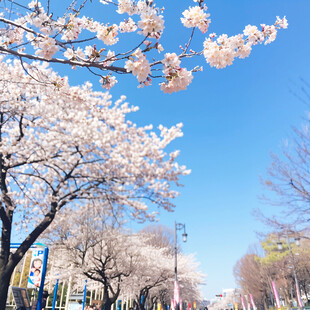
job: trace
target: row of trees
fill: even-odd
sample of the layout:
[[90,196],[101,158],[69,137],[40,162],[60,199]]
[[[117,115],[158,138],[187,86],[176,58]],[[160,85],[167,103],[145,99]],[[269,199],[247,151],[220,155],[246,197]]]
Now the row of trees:
[[293,232],[285,232],[285,235],[277,233],[268,235],[261,243],[261,248],[252,251],[241,258],[236,264],[234,270],[235,277],[244,294],[252,294],[256,302],[257,306],[261,309],[266,309],[270,306],[275,306],[275,299],[272,287],[272,282],[274,281],[278,290],[280,297],[289,308],[297,305],[297,294],[296,289],[295,274],[298,281],[300,291],[305,303],[307,303],[310,295],[310,241],[304,235],[299,245],[294,243],[294,239],[297,235]]
[[[135,234],[127,232],[108,220],[102,221],[104,216],[101,211],[94,208],[88,215],[82,218],[73,216],[49,236],[52,240],[51,251],[47,281],[54,283],[56,278],[67,280],[71,277],[76,285],[74,288],[82,287],[85,279],[88,279],[88,288],[93,289],[100,288],[103,292],[102,301],[105,309],[109,310],[112,304],[116,302],[120,295],[131,297],[134,301],[135,309],[144,310],[147,304],[151,306],[158,301],[164,306],[168,306],[173,298],[174,266],[174,246],[172,234],[168,229],[161,226],[149,226],[140,232]],[[192,255],[184,255],[179,252],[178,257],[179,270],[178,275],[182,299],[188,301],[201,300],[199,285],[203,284],[204,276],[198,269],[198,264]]]
[[[309,303],[310,295],[310,239],[309,234],[310,204],[310,141],[309,116],[308,112],[300,128],[293,128],[293,135],[284,141],[281,154],[272,154],[272,163],[267,171],[267,175],[262,180],[264,187],[269,192],[261,197],[264,202],[275,207],[276,216],[267,217],[261,212],[256,213],[258,219],[264,222],[273,232],[263,237],[260,248],[251,251],[240,259],[235,266],[234,272],[237,281],[245,294],[252,293],[261,308],[275,304],[270,282],[275,281],[282,299],[290,308],[296,300],[296,289],[295,272],[304,301]],[[301,94],[295,93],[296,97],[308,106],[310,87],[306,81],[301,79]],[[296,237],[300,240],[300,247],[293,242]],[[279,250],[280,241],[283,249]]]

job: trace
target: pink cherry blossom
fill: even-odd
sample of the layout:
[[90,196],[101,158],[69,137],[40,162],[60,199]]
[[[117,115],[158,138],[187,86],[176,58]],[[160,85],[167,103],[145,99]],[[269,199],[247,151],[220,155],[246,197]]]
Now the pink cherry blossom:
[[130,60],[126,61],[125,68],[126,68],[128,72],[132,72],[133,75],[137,76],[137,78],[140,83],[144,82],[151,73],[151,69],[148,61],[146,57],[142,52],[140,48],[136,50],[136,52],[131,55],[137,58],[137,60]]
[[204,12],[207,10],[207,7],[193,6],[195,7],[191,7],[187,10],[186,10],[182,13],[184,17],[181,20],[184,26],[188,28],[197,27],[201,30],[202,34],[203,33],[207,32],[211,20],[207,18],[211,15]]

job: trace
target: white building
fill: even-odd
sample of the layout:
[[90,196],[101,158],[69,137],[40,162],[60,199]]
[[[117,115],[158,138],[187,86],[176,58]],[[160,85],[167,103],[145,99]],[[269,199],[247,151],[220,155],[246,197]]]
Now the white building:
[[221,294],[217,295],[218,296],[210,301],[209,310],[235,310],[237,305],[237,308],[241,309],[242,308],[240,304],[240,290],[238,289],[224,289]]

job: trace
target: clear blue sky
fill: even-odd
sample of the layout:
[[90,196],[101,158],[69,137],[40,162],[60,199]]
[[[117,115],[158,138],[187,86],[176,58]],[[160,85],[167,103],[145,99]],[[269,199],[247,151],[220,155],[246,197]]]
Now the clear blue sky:
[[[173,227],[175,221],[187,224],[188,242],[181,246],[186,253],[197,253],[197,258],[201,263],[201,270],[207,275],[206,284],[203,291],[206,298],[212,298],[226,288],[234,287],[233,266],[247,251],[249,246],[257,242],[256,232],[267,229],[252,216],[252,209],[259,207],[268,208],[260,203],[258,197],[263,191],[259,178],[270,164],[270,151],[279,152],[283,140],[291,134],[291,126],[300,124],[306,107],[290,93],[290,88],[298,91],[300,76],[309,80],[310,60],[309,27],[310,2],[306,0],[264,0],[256,1],[208,0],[207,3],[212,21],[209,32],[225,33],[233,35],[241,32],[246,24],[272,24],[277,16],[287,16],[289,28],[278,33],[277,39],[273,44],[254,48],[250,58],[236,61],[234,65],[222,70],[211,69],[205,64],[204,72],[196,75],[188,90],[173,95],[164,95],[155,87],[137,90],[135,80],[129,82],[127,88],[122,88],[121,84],[111,92],[116,94],[124,92],[131,103],[139,105],[141,109],[133,118],[140,124],[148,123],[170,125],[180,122],[184,123],[184,137],[172,145],[181,150],[180,162],[192,169],[192,174],[184,179],[180,197],[176,200],[177,209],[172,215],[161,211],[161,223]],[[175,28],[175,35],[170,37],[165,46],[167,51],[174,49],[187,31],[174,25],[184,6],[174,8],[176,1],[169,1],[164,3],[168,17],[175,20],[166,21],[167,33]],[[268,213],[276,213],[277,209],[272,208]]]
[[[209,31],[219,34],[226,33],[230,35],[240,34],[247,24],[273,24],[277,16],[287,16],[290,28],[279,32],[277,40],[270,45],[254,47],[251,57],[244,60],[236,60],[234,65],[222,70],[212,69],[202,60],[204,71],[195,75],[194,79],[188,90],[170,95],[162,93],[156,85],[138,90],[136,78],[127,76],[125,84],[120,82],[111,92],[115,99],[124,93],[132,104],[140,106],[140,111],[130,117],[140,125],[152,124],[156,127],[160,124],[171,126],[182,121],[184,125],[184,137],[173,143],[172,148],[182,150],[178,161],[192,169],[192,175],[183,178],[184,187],[179,198],[175,202],[177,206],[175,213],[160,212],[161,223],[173,229],[175,221],[186,224],[188,235],[188,243],[181,245],[185,253],[196,253],[198,259],[201,263],[201,269],[207,276],[203,291],[206,298],[212,298],[226,288],[234,287],[233,268],[237,260],[246,254],[249,246],[257,242],[255,231],[261,231],[266,228],[252,217],[252,209],[262,206],[257,197],[263,192],[259,179],[259,174],[264,174],[270,163],[270,151],[279,152],[282,141],[291,134],[291,126],[300,124],[306,107],[290,93],[290,89],[298,90],[300,77],[310,80],[309,72],[310,66],[309,20],[310,12],[310,0],[207,0],[207,4],[212,21]],[[173,52],[187,37],[189,30],[181,26],[180,19],[181,13],[188,5],[195,5],[192,1],[171,1],[157,1],[158,7],[165,6],[166,26],[163,43],[166,52]],[[84,77],[80,70],[71,71],[67,73],[72,84],[81,83]],[[109,21],[104,10],[96,15],[102,17],[104,22]],[[276,213],[277,209],[273,209],[268,213]]]

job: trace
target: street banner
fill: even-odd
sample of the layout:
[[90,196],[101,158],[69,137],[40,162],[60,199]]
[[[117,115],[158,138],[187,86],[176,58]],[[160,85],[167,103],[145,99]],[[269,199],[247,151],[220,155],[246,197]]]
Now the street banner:
[[244,300],[242,296],[241,295],[241,299],[243,310],[247,310],[245,306]]
[[302,308],[304,307],[303,301],[302,301],[299,288],[297,282],[294,284],[296,284],[296,288],[297,298],[298,306]]
[[247,306],[246,310],[251,310],[251,305],[249,301],[248,295],[244,295],[244,296],[246,300]]
[[44,258],[44,250],[42,249],[33,249],[32,252],[32,256],[28,280],[27,287],[28,288],[39,288],[41,283],[42,274]]
[[276,286],[275,282],[273,280],[272,283],[272,287],[274,295],[276,302],[277,308],[279,309],[281,308],[279,296]]
[[180,302],[179,286],[177,281],[175,281],[174,284],[174,300],[175,304],[179,304]]
[[256,310],[256,308],[252,294],[248,294],[250,295],[250,299],[253,309]]

